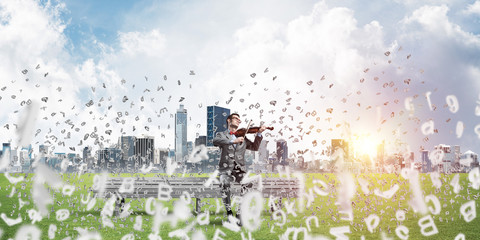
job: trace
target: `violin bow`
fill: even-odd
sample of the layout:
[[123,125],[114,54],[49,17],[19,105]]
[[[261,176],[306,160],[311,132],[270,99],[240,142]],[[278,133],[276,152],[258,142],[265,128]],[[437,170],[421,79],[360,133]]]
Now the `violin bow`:
[[252,122],[252,120],[250,120],[248,124],[245,132],[243,137],[247,136],[245,135],[247,134]]

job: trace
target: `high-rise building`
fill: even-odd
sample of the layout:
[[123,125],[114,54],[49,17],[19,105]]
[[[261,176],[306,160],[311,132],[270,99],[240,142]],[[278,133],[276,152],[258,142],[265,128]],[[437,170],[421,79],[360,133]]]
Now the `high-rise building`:
[[33,149],[31,144],[27,145],[29,146],[23,147],[20,149],[23,150],[27,151],[28,155],[28,156],[31,160],[32,158]]
[[263,141],[261,142],[258,151],[258,162],[264,164],[266,164],[268,161],[269,153],[269,149],[268,151],[267,146],[269,141],[265,140],[261,140]]
[[460,147],[459,145],[455,145],[454,148],[454,163],[456,166],[459,162],[461,156],[461,152]]
[[404,167],[408,168],[412,168],[415,161],[414,158],[414,152],[410,152],[408,159],[404,160],[406,161],[406,166]]
[[227,125],[226,120],[227,118],[230,114],[230,109],[225,108],[216,106],[207,106],[207,146],[213,146],[213,140],[215,137],[217,132],[221,132],[226,130],[228,126]]
[[280,165],[285,165],[287,164],[288,154],[288,148],[286,140],[282,139],[281,139],[277,141],[276,145],[277,163],[282,164]]
[[422,173],[427,173],[432,171],[431,160],[430,162],[429,155],[429,151],[427,150],[423,150],[422,153]]
[[455,160],[455,153],[450,145],[441,144],[436,146],[433,148],[437,150],[437,149],[442,151],[444,155],[443,158],[439,164],[439,170],[444,173],[451,172],[451,167]]
[[192,141],[187,141],[187,155],[189,156],[193,150],[193,148],[194,146]]
[[7,159],[9,164],[12,160],[11,147],[10,143],[3,143],[2,157],[3,156],[5,156]]
[[343,139],[332,139],[331,142],[332,150],[332,154],[333,154],[340,149],[342,149],[344,154],[344,160],[348,160],[349,156],[349,147],[348,142]]
[[384,165],[385,151],[385,142],[383,139],[382,143],[378,144],[377,147],[377,165],[382,166]]
[[66,158],[66,154],[64,153],[54,153],[54,155],[53,156],[48,158],[46,164],[51,168],[57,171],[61,171],[62,170],[61,168],[62,164],[61,166],[62,161]]
[[175,150],[171,149],[173,150],[169,150],[168,155],[168,157],[172,159],[172,161],[175,157]]
[[82,156],[82,160],[86,163],[87,163],[88,159],[91,155],[91,147],[89,146],[85,146],[87,147],[84,147]]
[[87,168],[89,169],[93,169],[94,165],[94,158],[93,158],[91,153],[92,149],[90,146],[86,146],[85,148],[84,146],[82,158],[83,162],[87,164]]
[[136,138],[135,143],[135,149],[134,153],[135,157],[135,166],[136,168],[140,168],[144,165],[149,166],[151,162],[153,165],[154,155],[154,137],[148,136],[144,136],[146,137],[142,137]]
[[184,161],[184,157],[187,156],[188,152],[187,147],[187,110],[185,109],[183,104],[181,104],[175,115],[175,153],[176,159],[174,159],[178,162],[182,162]]
[[133,171],[134,167],[135,159],[134,160],[135,150],[135,137],[133,136],[120,136],[118,140],[118,147],[121,151],[121,156],[120,165],[122,169],[126,172],[130,172]]
[[98,164],[100,168],[100,169],[105,170],[111,171],[119,169],[120,165],[121,151],[120,149],[111,147],[112,148],[106,148],[98,151]]
[[155,148],[154,165],[154,166],[158,168],[160,172],[166,172],[166,164],[169,153],[169,150],[166,148],[157,148],[156,150]]
[[11,171],[19,171],[20,167],[26,172],[29,168],[31,164],[32,160],[30,157],[28,148],[22,148],[19,153],[19,161],[13,161],[13,166],[16,170],[11,169],[13,170]]

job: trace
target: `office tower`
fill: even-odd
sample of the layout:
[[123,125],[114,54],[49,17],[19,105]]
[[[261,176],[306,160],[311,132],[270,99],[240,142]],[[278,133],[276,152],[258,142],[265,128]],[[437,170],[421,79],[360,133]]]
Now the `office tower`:
[[167,159],[169,156],[169,150],[166,148],[157,148],[156,150],[155,148],[154,165],[154,166],[158,168],[160,172],[166,173],[166,165]]
[[343,139],[333,139],[331,140],[332,150],[332,154],[334,154],[340,149],[342,149],[344,154],[342,157],[345,159],[343,160],[348,160],[349,154],[349,147],[348,142]]
[[406,160],[406,166],[404,167],[408,168],[412,168],[414,164],[414,152],[410,152],[409,157],[407,162]]
[[64,153],[54,153],[54,155],[53,156],[48,158],[47,161],[47,165],[51,168],[57,171],[61,171],[61,165],[62,161],[66,158],[66,154]]
[[2,157],[5,157],[9,164],[10,164],[12,160],[11,147],[10,143],[3,143]]
[[230,109],[220,107],[216,106],[208,106],[207,109],[207,146],[213,146],[213,140],[215,137],[217,132],[221,132],[226,130],[227,128],[226,118],[230,115]]
[[121,151],[120,149],[111,147],[110,148],[106,148],[98,151],[98,164],[100,169],[102,170],[113,171],[119,168],[120,167]]
[[287,165],[288,153],[288,149],[287,142],[283,139],[279,139],[281,140],[278,140],[276,145],[277,163],[281,164],[282,165]]
[[176,159],[174,159],[178,162],[182,162],[184,161],[184,157],[188,155],[187,146],[187,110],[185,109],[183,104],[181,104],[175,115],[175,153]]
[[26,173],[27,170],[31,164],[32,160],[29,156],[29,152],[28,148],[22,148],[19,153],[18,160],[15,160],[11,163],[13,164],[13,169],[11,169],[11,171],[16,172],[20,172],[22,168]]
[[266,164],[268,162],[269,152],[267,148],[268,142],[270,142],[266,140],[262,140],[262,142],[260,144],[258,151],[258,162],[262,164]]
[[460,147],[459,145],[455,145],[454,148],[454,164],[459,164],[459,162],[461,155]]
[[173,161],[175,157],[175,150],[169,150],[168,155],[168,157],[172,159]]
[[27,145],[29,146],[23,147],[20,149],[23,150],[27,151],[28,155],[28,156],[31,160],[32,157],[33,149],[31,144]]
[[145,165],[148,167],[151,162],[153,165],[154,155],[154,137],[148,136],[144,136],[146,137],[142,137],[136,138],[135,143],[134,153],[135,159],[135,166],[136,168],[140,168]]
[[383,166],[384,162],[385,154],[385,142],[383,139],[382,143],[377,146],[377,164]]
[[118,140],[118,147],[121,151],[120,167],[126,172],[129,172],[133,171],[134,167],[135,159],[133,159],[133,158],[135,154],[135,137],[133,136],[120,136]]
[[89,146],[85,146],[82,152],[82,159],[83,163],[87,164],[87,169],[93,169],[94,167],[94,156],[93,158],[91,151],[92,153],[92,148]]
[[86,164],[88,161],[88,159],[91,155],[91,147],[87,146],[85,148],[84,146],[83,152],[82,159]]
[[206,141],[206,136],[200,136],[196,138],[195,141],[195,146],[206,145],[207,139]]
[[432,171],[431,160],[430,162],[429,155],[429,151],[427,150],[423,150],[422,153],[422,173],[427,173]]
[[193,150],[193,142],[191,141],[187,141],[187,156],[189,156]]
[[443,159],[440,160],[442,161],[437,163],[438,165],[439,170],[444,173],[451,172],[451,167],[455,160],[455,153],[450,145],[440,144],[441,145],[434,146],[434,149],[443,151],[444,156],[443,154]]

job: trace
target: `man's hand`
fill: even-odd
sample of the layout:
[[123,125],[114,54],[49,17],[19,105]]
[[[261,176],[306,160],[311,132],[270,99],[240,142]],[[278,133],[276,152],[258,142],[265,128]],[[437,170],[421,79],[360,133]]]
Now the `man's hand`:
[[236,138],[233,142],[234,144],[243,143],[244,141],[244,137],[240,137]]
[[266,130],[266,126],[265,125],[261,125],[260,130],[259,128],[258,132],[261,133]]

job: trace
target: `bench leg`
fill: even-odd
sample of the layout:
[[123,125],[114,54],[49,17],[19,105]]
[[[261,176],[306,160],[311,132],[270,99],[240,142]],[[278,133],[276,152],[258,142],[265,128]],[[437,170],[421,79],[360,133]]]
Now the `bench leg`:
[[196,204],[196,212],[197,214],[200,213],[201,208],[200,207],[200,203],[201,199],[200,198],[196,198],[196,202],[195,200]]

